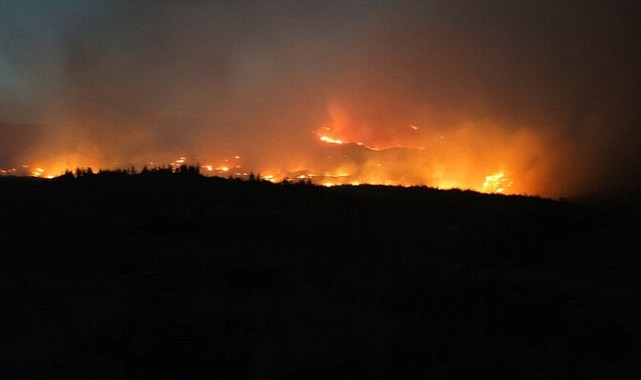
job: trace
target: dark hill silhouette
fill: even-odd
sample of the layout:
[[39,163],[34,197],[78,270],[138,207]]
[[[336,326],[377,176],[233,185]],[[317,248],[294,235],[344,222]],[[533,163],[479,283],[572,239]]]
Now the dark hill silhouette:
[[0,178],[2,217],[0,236],[3,263],[1,292],[5,307],[2,316],[3,375],[7,378],[33,379],[50,378],[151,378],[156,379],[221,378],[467,378],[485,375],[495,378],[608,378],[638,375],[641,304],[639,298],[639,261],[627,245],[636,243],[636,209],[628,205],[588,204],[534,197],[481,194],[469,191],[363,185],[326,188],[305,183],[271,184],[254,175],[252,181],[201,176],[195,168],[100,171],[81,169],[52,180],[17,177]]

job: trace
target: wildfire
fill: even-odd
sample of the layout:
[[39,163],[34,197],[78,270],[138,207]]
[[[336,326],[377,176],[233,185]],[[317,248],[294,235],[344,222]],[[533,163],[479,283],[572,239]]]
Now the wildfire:
[[45,170],[39,167],[38,167],[33,170],[33,176],[36,177],[40,177]]
[[400,186],[425,186],[442,189],[456,188],[489,193],[514,194],[538,194],[537,180],[548,173],[532,171],[530,156],[544,152],[536,139],[530,134],[509,134],[492,124],[466,125],[449,130],[424,127],[413,124],[403,126],[407,133],[418,133],[415,146],[400,146],[394,143],[400,141],[409,144],[409,140],[391,140],[389,144],[372,146],[349,136],[359,137],[359,133],[353,132],[351,124],[338,119],[337,125],[327,125],[313,131],[316,138],[311,140],[322,146],[321,150],[310,150],[309,154],[301,155],[302,159],[290,157],[284,151],[283,158],[278,164],[250,157],[251,165],[241,161],[241,155],[233,153],[212,158],[197,156],[177,155],[166,164],[159,165],[160,160],[126,163],[105,160],[100,150],[34,159],[18,168],[0,168],[0,175],[26,175],[42,178],[51,178],[81,169],[92,169],[93,174],[104,170],[125,169],[129,172],[137,172],[141,169],[164,168],[179,171],[184,166],[197,166],[200,174],[206,176],[261,180],[277,183],[285,181],[311,183],[328,187],[346,185],[357,186],[363,184]]
[[[344,137],[336,137],[339,135],[331,136],[336,133],[331,127],[323,127],[315,131],[315,132],[318,137],[319,141],[330,144],[342,145],[347,144],[354,144],[373,151],[380,151],[397,148],[414,149],[422,150],[425,147],[420,145],[402,144],[394,143],[384,144],[376,143],[378,144],[366,143],[359,140],[355,140]],[[415,125],[410,125],[409,129],[416,131],[420,129]]]
[[328,143],[341,145],[345,143],[340,139],[336,139],[328,136],[322,135],[319,139],[324,142]]
[[[477,183],[456,180],[455,175],[451,178],[447,177],[446,173],[442,173],[433,178],[432,183],[405,180],[386,177],[389,171],[384,164],[376,163],[369,168],[360,168],[358,172],[354,172],[344,169],[319,173],[309,170],[300,170],[293,172],[282,170],[266,171],[262,177],[257,170],[254,178],[275,183],[286,181],[291,181],[295,182],[306,181],[328,187],[347,185],[357,186],[361,184],[369,184],[399,186],[405,186],[424,185],[442,189],[463,188],[489,193],[509,193],[514,183],[512,179],[508,178],[504,172],[498,172],[484,176],[484,180]],[[244,169],[239,162],[233,168],[226,164],[204,164],[199,167],[202,175],[209,176],[231,176],[248,179],[252,174]],[[71,169],[47,169],[46,166],[23,165],[22,170],[14,169],[2,169],[0,175],[19,175],[23,174],[41,178],[54,178]],[[188,159],[183,156],[169,163],[169,168],[176,169],[183,165],[187,165]],[[222,160],[225,162],[236,161],[240,158],[237,156],[232,159]],[[154,162],[148,162],[145,166],[155,167]]]
[[493,193],[503,193],[511,187],[513,183],[512,181],[505,177],[504,173],[500,172],[495,174],[486,176],[482,188],[482,192]]

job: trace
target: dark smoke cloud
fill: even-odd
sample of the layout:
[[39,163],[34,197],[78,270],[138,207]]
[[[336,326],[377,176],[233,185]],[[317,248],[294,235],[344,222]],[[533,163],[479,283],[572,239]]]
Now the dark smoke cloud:
[[[180,155],[213,160],[240,154],[244,165],[258,170],[318,165],[327,155],[327,147],[317,143],[314,130],[333,121],[332,109],[347,119],[343,133],[369,144],[421,145],[427,148],[416,158],[404,157],[422,170],[433,170],[440,154],[472,154],[467,145],[483,144],[494,151],[504,148],[490,140],[494,137],[521,149],[523,140],[535,136],[538,147],[525,159],[519,157],[519,168],[530,171],[539,191],[548,195],[637,194],[641,189],[639,139],[641,52],[641,12],[636,2],[477,2],[343,1],[205,2],[0,2],[0,168],[64,152],[96,157],[103,164],[125,165],[150,161],[169,161]],[[434,136],[444,136],[459,145],[444,148],[434,144]],[[503,156],[510,158],[514,151],[506,148]],[[421,177],[414,171],[407,178]],[[476,159],[483,160],[483,148]]]

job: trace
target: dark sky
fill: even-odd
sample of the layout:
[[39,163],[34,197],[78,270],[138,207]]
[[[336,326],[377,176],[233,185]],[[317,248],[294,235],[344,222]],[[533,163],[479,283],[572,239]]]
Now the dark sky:
[[[641,116],[641,8],[637,2],[594,1],[211,1],[0,1],[0,168],[18,167],[23,164],[48,166],[73,165],[116,166],[173,160],[180,156],[213,163],[239,156],[244,168],[265,172],[279,170],[345,171],[363,181],[391,178],[394,182],[478,188],[487,175],[503,171],[514,183],[513,191],[553,196],[604,195],[632,195],[641,193]],[[378,149],[364,154],[318,141],[324,130],[334,138]],[[327,159],[339,155],[343,161]]]

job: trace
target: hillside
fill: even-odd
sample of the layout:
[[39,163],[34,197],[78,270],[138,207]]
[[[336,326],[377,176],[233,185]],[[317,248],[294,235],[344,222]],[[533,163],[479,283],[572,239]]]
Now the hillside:
[[44,180],[29,178],[0,178],[2,221],[0,236],[3,264],[1,294],[6,306],[1,322],[5,378],[168,378],[377,378],[408,377],[452,379],[486,375],[496,378],[614,378],[639,374],[641,327],[639,262],[629,245],[635,243],[637,210],[629,205],[591,204],[522,196],[489,195],[468,191],[359,185],[327,188],[308,184],[284,184],[205,177],[194,174],[110,174]]

